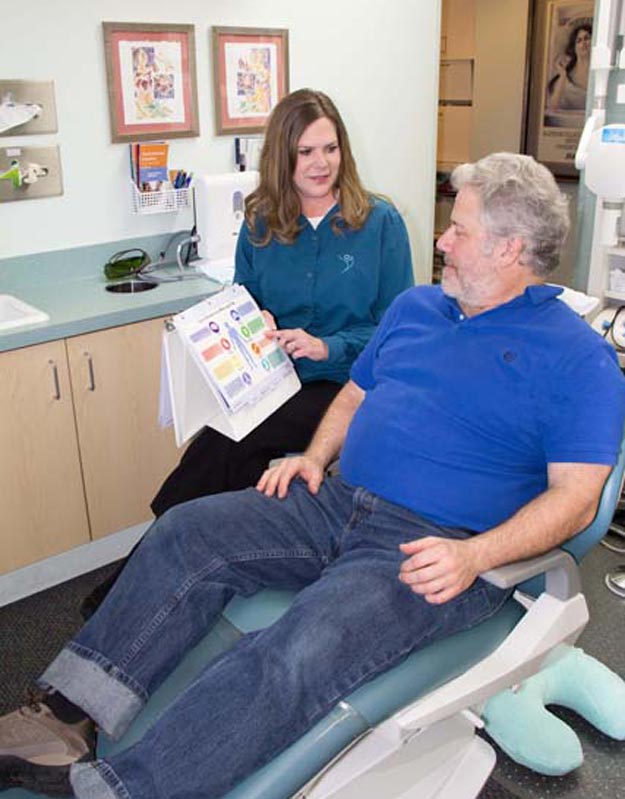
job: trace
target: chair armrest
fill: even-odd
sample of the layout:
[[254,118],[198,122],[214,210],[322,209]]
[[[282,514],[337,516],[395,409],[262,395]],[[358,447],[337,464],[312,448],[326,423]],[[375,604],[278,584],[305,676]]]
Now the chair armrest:
[[581,591],[581,585],[577,563],[569,553],[561,549],[556,548],[534,558],[519,561],[490,570],[481,574],[480,577],[495,586],[504,589],[513,588],[524,581],[545,573],[545,592],[559,599],[568,599]]

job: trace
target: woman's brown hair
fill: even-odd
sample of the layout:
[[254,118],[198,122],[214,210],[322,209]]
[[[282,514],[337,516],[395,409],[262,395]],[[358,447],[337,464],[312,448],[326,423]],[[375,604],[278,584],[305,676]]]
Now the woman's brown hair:
[[301,229],[298,220],[301,213],[300,200],[293,184],[293,176],[298,155],[298,142],[309,125],[321,118],[328,118],[335,126],[341,157],[336,185],[340,198],[340,210],[333,216],[332,227],[338,234],[340,221],[355,230],[363,226],[371,209],[371,194],[367,192],[360,181],[345,126],[336,107],[326,94],[308,89],[300,89],[286,96],[276,105],[269,118],[260,159],[260,185],[246,200],[245,219],[252,233],[251,242],[258,246],[266,246],[274,236],[281,243],[293,243]]

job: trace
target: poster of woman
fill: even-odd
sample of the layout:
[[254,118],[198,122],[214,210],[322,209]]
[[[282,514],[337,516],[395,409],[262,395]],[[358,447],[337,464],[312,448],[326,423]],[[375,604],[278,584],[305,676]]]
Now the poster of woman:
[[566,0],[550,0],[542,4],[536,17],[535,40],[537,44],[531,63],[533,75],[528,136],[528,151],[560,175],[575,174],[574,165],[575,152],[584,123],[591,57],[594,3]]
[[[584,18],[568,26],[568,39],[564,52],[558,51],[554,60],[554,64],[556,73],[547,86],[546,109],[551,112],[584,112],[585,110],[589,73],[592,32],[592,20]],[[545,124],[549,124],[547,118]]]
[[547,63],[550,67],[545,94],[545,126],[563,127],[561,126],[583,127],[590,64],[592,33],[592,4],[568,3],[553,7],[551,20]]

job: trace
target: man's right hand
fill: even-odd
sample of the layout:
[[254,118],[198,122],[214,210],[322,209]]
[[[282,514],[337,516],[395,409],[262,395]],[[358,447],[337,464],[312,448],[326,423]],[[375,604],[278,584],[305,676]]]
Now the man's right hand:
[[264,472],[256,486],[257,490],[271,497],[276,495],[281,499],[287,495],[290,483],[296,477],[300,477],[307,483],[309,491],[313,494],[317,493],[324,478],[324,468],[318,461],[305,454],[300,456],[286,457],[277,465],[268,469]]

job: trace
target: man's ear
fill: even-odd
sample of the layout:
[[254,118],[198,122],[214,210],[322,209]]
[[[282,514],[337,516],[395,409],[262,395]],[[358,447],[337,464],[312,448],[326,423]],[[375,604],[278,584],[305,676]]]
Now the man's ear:
[[502,265],[506,266],[518,264],[524,249],[524,242],[522,238],[518,237],[509,237],[501,240],[499,254],[501,259]]

